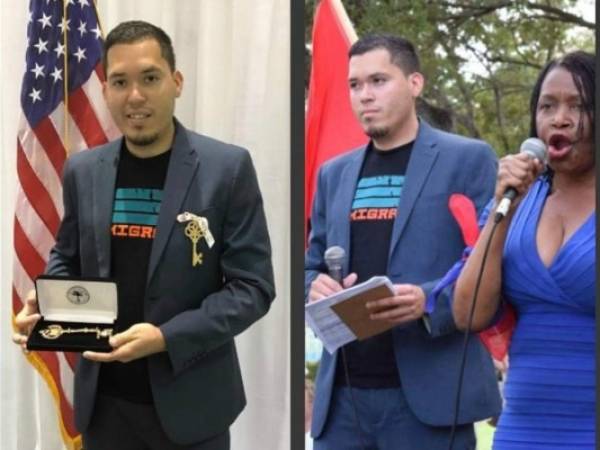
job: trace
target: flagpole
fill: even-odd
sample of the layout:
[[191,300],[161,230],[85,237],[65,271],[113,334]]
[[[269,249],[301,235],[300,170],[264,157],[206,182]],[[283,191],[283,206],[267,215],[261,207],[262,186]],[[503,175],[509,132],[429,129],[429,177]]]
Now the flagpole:
[[104,28],[102,24],[96,0],[92,0],[92,2],[94,6],[95,11],[98,24],[98,26],[100,29],[102,39],[104,40],[105,37],[104,32]]
[[64,113],[63,132],[64,134],[63,139],[67,158],[70,154],[69,129],[68,123],[69,121],[69,91],[68,76],[69,72],[68,67],[68,31],[67,12],[68,2],[63,0],[63,33],[64,53],[63,57],[64,65]]

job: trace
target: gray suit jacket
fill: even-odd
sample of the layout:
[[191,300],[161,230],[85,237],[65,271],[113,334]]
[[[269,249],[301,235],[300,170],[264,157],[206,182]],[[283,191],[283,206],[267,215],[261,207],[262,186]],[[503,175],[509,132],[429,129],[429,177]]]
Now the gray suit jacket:
[[[245,406],[245,396],[233,338],[266,313],[275,294],[271,261],[271,251],[260,191],[248,151],[188,131],[176,121],[176,133],[164,188],[164,193],[150,259],[144,303],[144,320],[161,327],[168,351],[148,356],[149,374],[156,411],[167,435],[176,443],[187,444],[203,440],[226,430]],[[111,245],[110,231],[116,175],[121,144],[120,139],[94,149],[76,154],[67,161],[63,177],[64,216],[46,270],[48,274],[76,276],[110,277]],[[77,428],[82,431],[88,427],[95,401],[99,364],[81,358],[76,371],[75,384],[75,415]],[[210,250],[202,238],[197,249],[204,254],[202,265],[191,267],[191,242],[184,234],[185,223],[176,222],[176,216],[185,211],[207,218],[216,243]]]

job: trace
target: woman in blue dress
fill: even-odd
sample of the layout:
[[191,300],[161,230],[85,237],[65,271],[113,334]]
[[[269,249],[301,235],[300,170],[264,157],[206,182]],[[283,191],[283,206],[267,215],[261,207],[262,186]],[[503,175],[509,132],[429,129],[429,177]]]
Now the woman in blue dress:
[[[583,52],[574,52],[551,62],[543,69],[535,85],[531,101],[531,135],[543,140],[548,150],[548,169],[543,173],[543,164],[522,154],[508,156],[500,160],[495,195],[496,205],[508,187],[514,187],[518,193],[507,216],[498,226],[493,237],[477,301],[472,327],[474,331],[485,329],[496,318],[504,300],[513,305],[518,316],[509,351],[509,366],[504,392],[505,404],[494,438],[493,450],[591,450],[595,448],[595,187],[594,131],[595,65],[594,56]],[[456,284],[453,305],[454,318],[459,328],[466,329],[474,289],[486,242],[491,232],[494,215],[492,210],[483,228],[479,239]]]

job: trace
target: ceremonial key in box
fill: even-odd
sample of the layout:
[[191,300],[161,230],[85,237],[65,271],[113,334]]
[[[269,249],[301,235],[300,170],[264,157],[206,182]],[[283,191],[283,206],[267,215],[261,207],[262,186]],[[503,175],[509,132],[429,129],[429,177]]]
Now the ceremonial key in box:
[[36,279],[36,296],[41,317],[30,334],[27,344],[28,350],[41,350],[82,352],[88,350],[102,352],[110,352],[111,348],[108,341],[111,335],[116,334],[115,323],[117,316],[118,308],[117,287],[115,281],[96,278],[68,278],[55,276],[43,275]]

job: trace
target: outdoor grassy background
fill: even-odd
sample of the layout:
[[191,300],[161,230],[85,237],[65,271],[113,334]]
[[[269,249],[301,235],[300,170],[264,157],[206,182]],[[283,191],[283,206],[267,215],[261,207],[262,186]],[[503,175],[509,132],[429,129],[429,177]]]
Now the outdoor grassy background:
[[482,421],[475,424],[475,428],[477,439],[477,450],[491,450],[494,431],[495,431],[495,428],[488,425],[486,421]]

